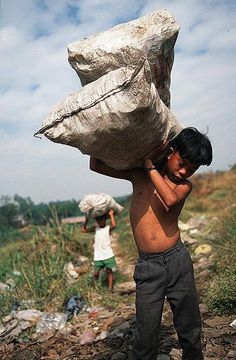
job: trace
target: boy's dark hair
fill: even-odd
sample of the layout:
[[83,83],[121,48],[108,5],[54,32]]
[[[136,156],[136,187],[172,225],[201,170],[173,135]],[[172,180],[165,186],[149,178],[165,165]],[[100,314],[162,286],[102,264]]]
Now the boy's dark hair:
[[212,161],[212,148],[211,143],[207,136],[199,131],[193,127],[187,127],[182,130],[169,144],[174,150],[174,151],[178,151],[181,157],[189,162],[198,166],[205,165],[209,166]]
[[98,219],[98,221],[105,220],[107,219],[108,213],[105,213],[105,214],[95,217],[96,222]]

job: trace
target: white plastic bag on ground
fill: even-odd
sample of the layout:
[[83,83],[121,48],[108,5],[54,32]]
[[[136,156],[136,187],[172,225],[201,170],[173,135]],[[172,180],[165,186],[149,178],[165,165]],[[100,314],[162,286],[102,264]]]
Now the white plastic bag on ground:
[[99,193],[97,194],[91,194],[87,195],[80,201],[79,206],[80,210],[84,213],[91,218],[96,218],[94,217],[100,216],[107,213],[110,209],[113,209],[115,213],[120,213],[123,209],[123,207],[114,200],[110,195],[103,193]]
[[182,128],[175,117],[161,100],[151,78],[150,68],[147,60],[142,59],[137,67],[130,66],[121,68],[110,72],[92,83],[85,86],[78,92],[71,95],[54,107],[36,134],[43,134],[52,141],[76,147],[83,153],[100,159],[110,166],[117,169],[125,169],[143,165],[143,158],[165,140],[172,140]]
[[160,10],[151,14],[129,22],[121,24],[98,34],[92,35],[85,39],[68,45],[69,61],[71,65],[75,70],[80,78],[82,86],[96,80],[105,74],[118,68],[130,65],[137,65],[140,58],[144,55],[148,60],[151,69],[153,81],[163,102],[169,107],[170,101],[169,87],[170,85],[170,75],[174,57],[174,46],[179,30],[179,26],[171,14],[166,10]]

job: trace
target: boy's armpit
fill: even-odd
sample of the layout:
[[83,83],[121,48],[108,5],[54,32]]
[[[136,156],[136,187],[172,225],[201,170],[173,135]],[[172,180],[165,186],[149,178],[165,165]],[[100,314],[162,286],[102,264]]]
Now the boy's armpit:
[[104,175],[116,178],[125,179],[131,181],[132,181],[133,173],[133,169],[123,170],[117,170],[113,168],[110,167],[100,160],[92,157],[90,157],[90,168],[91,170]]

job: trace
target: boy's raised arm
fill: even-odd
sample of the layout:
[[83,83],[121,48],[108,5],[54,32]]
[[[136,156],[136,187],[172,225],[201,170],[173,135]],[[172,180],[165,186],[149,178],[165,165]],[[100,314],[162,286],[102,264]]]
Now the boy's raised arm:
[[95,226],[93,226],[89,228],[88,229],[87,225],[89,221],[89,217],[87,215],[86,217],[82,227],[81,228],[81,232],[85,233],[94,232],[95,230]]
[[117,170],[110,167],[103,162],[99,159],[92,157],[90,157],[90,168],[91,170],[101,174],[116,178],[125,179],[131,181],[132,181],[132,178],[133,170]]
[[112,209],[110,209],[108,213],[108,214],[110,218],[110,225],[111,223],[110,228],[110,230],[112,230],[116,227],[116,223],[115,219],[114,210]]
[[[167,207],[169,208],[186,199],[192,189],[192,185],[191,185],[190,181],[186,181],[178,185],[177,185],[175,189],[172,189],[167,183],[158,171],[154,166],[152,160],[150,159],[146,159],[144,163],[144,168],[149,170],[147,173],[155,188],[158,194],[161,198]],[[152,170],[150,172],[150,169],[154,169]]]

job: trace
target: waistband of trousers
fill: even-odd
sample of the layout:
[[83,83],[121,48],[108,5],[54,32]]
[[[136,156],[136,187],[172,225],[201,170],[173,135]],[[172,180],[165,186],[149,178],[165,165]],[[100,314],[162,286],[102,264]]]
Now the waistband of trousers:
[[176,252],[179,252],[182,248],[186,247],[185,246],[181,240],[180,238],[175,245],[169,249],[163,252],[153,253],[151,253],[139,252],[139,258],[144,259],[149,259],[161,257],[166,257],[170,256]]

